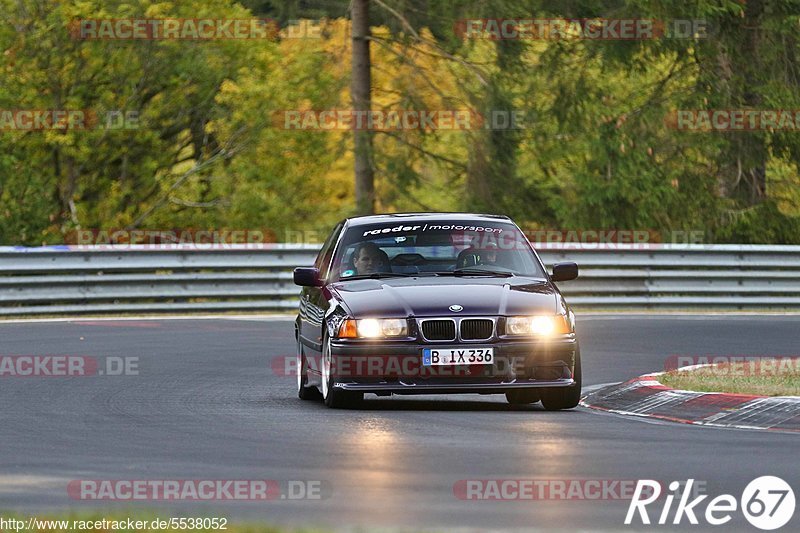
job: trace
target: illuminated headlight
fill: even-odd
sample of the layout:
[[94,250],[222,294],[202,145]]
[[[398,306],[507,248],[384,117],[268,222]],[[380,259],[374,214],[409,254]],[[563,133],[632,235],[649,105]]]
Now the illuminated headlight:
[[507,335],[528,336],[547,336],[555,334],[559,334],[570,333],[572,330],[564,315],[538,315],[536,316],[510,317],[506,319],[506,326],[505,331]]
[[403,319],[347,319],[341,325],[339,329],[339,338],[368,338],[391,337],[407,336],[407,321]]
[[381,325],[379,321],[375,319],[366,319],[357,321],[357,332],[359,337],[377,337],[381,335]]

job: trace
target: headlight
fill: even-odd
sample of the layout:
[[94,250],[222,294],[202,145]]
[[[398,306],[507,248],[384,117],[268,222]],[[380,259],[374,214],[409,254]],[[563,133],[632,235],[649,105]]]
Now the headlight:
[[357,321],[357,332],[359,337],[377,337],[381,335],[381,325],[379,321],[375,319],[366,319]]
[[537,315],[535,316],[509,317],[506,320],[505,334],[509,335],[520,336],[547,336],[557,334],[571,333],[572,330],[564,315]]
[[338,334],[338,338],[369,338],[392,337],[407,336],[408,332],[407,327],[407,321],[404,319],[371,319],[346,319],[340,326]]

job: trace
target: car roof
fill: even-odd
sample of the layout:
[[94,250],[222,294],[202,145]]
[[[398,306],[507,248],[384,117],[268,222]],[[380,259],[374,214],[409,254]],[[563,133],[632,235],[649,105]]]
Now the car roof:
[[348,226],[357,226],[384,223],[391,223],[396,221],[407,222],[420,222],[443,221],[453,220],[453,221],[496,222],[501,221],[506,222],[510,222],[510,218],[502,215],[448,212],[444,213],[428,212],[426,213],[401,213],[374,215],[359,216],[346,219]]

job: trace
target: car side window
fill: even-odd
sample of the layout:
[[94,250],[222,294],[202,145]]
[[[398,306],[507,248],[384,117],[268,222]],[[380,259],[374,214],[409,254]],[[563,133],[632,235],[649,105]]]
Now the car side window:
[[317,257],[314,265],[320,272],[320,279],[326,279],[327,277],[332,255],[340,233],[343,226],[344,225],[340,222],[333,231],[323,245]]

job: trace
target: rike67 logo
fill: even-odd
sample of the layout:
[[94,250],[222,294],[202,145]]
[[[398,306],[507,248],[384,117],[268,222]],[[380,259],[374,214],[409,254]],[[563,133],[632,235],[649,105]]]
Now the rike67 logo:
[[[675,525],[681,524],[684,517],[691,524],[695,525],[699,524],[698,516],[704,519],[705,523],[716,526],[728,523],[739,510],[750,524],[761,530],[775,530],[787,524],[792,518],[795,508],[795,495],[789,484],[779,477],[771,476],[762,476],[751,481],[745,488],[738,500],[731,494],[723,494],[715,497],[706,503],[704,513],[701,505],[709,495],[700,495],[690,500],[694,479],[688,479],[684,484],[674,480],[668,487],[670,492],[663,500],[663,506],[658,514],[656,523],[660,525],[670,524]],[[642,524],[652,524],[647,507],[661,498],[661,484],[654,480],[639,480],[625,518],[625,525],[632,525],[637,515]],[[678,502],[670,520],[673,504],[677,498]]]

